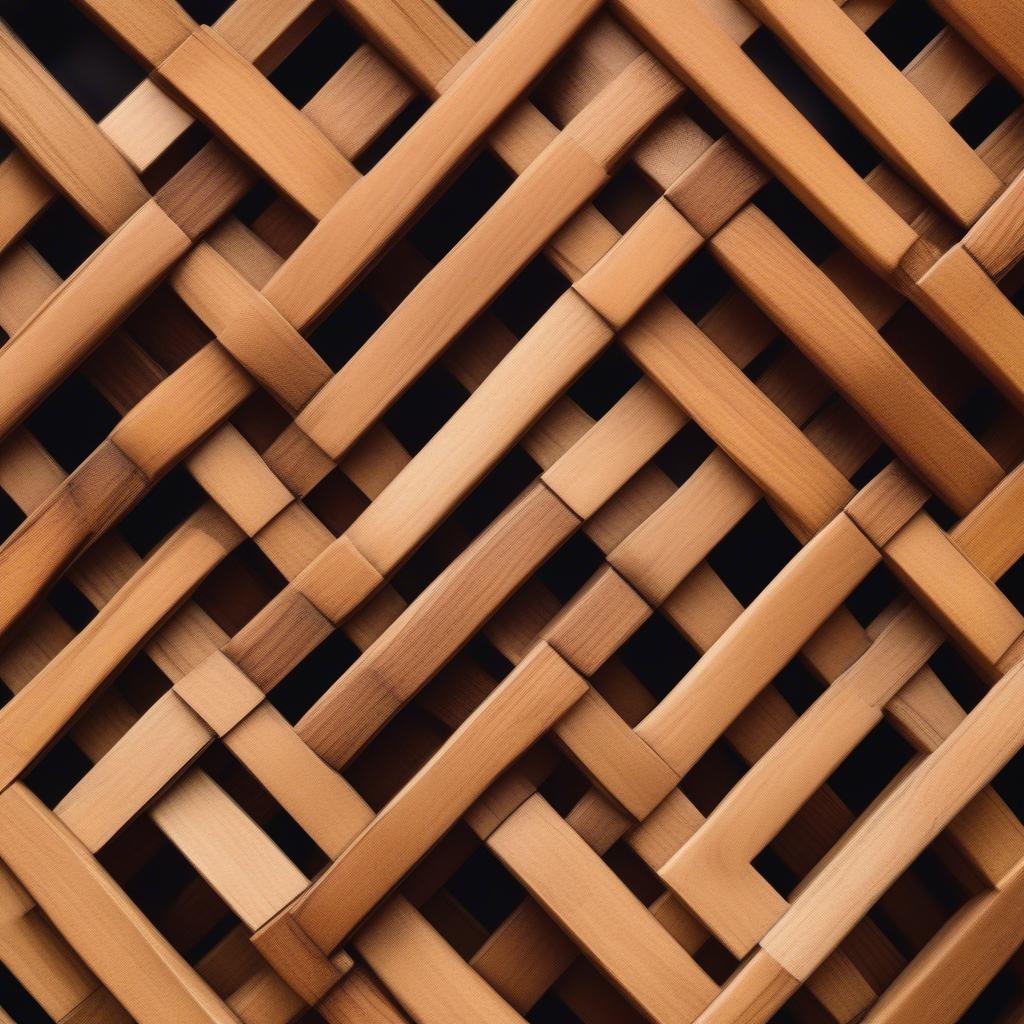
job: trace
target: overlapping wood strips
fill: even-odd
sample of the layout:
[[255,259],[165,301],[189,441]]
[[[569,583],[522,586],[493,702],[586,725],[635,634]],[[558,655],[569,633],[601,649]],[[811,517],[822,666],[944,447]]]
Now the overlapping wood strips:
[[[14,27],[0,25],[0,126],[11,144],[0,178],[0,484],[7,535],[0,548],[0,1020],[69,1022],[515,1022],[939,1022],[1024,1020],[1024,826],[1019,751],[1024,744],[1024,319],[1018,309],[1024,228],[1024,10],[1012,0],[672,0],[517,0],[477,41],[435,0],[235,0],[204,26],[174,0],[77,0],[82,11],[139,65],[139,83],[97,123]],[[315,92],[297,101],[276,69],[332,53]],[[74,222],[93,250],[55,269],[44,241]]]

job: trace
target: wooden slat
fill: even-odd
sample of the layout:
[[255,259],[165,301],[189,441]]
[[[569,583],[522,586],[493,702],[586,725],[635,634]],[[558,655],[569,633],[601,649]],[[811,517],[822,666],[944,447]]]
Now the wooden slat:
[[[197,29],[156,67],[157,80],[170,86],[218,132],[261,168],[263,173],[312,217],[322,218],[356,179],[357,172],[301,113],[297,111],[273,87],[214,30],[204,26]],[[250,117],[251,110],[260,110],[260,119]]]
[[126,162],[85,113],[60,87],[31,53],[6,26],[0,25],[0,93],[4,97],[0,109],[0,123],[18,146],[36,162],[64,194],[104,233],[111,233],[149,200],[148,193]]
[[0,350],[0,436],[5,435],[78,364],[155,284],[172,263],[188,249],[189,240],[156,203],[150,200],[98,249]]
[[[209,29],[171,0],[81,2],[153,74],[94,126],[11,32],[6,110],[15,149],[0,164],[0,325],[12,339],[0,352],[1,480],[16,528],[0,549],[0,658],[9,764],[0,809],[19,825],[0,833],[0,886],[0,955],[47,1014],[73,1024],[134,1019],[346,1020],[522,1020],[548,993],[588,1024],[641,1020],[762,1021],[779,1010],[798,1018],[954,1021],[1011,955],[1024,826],[987,778],[1021,746],[1012,714],[1024,632],[1010,571],[1024,554],[1021,520],[1018,215],[1024,132],[1015,110],[973,151],[965,143],[983,119],[972,101],[998,71],[1014,78],[1013,27],[1003,10],[947,0],[951,21],[899,72],[887,62],[889,2],[670,0],[518,0],[476,43],[437,0],[234,0]],[[508,171],[510,186],[489,211],[459,187],[439,206],[448,252],[432,265],[416,248],[437,225],[413,226],[484,145]],[[23,235],[56,258],[62,189],[112,238],[65,284]],[[493,853],[523,883],[527,896],[501,923],[477,920],[461,896]],[[147,884],[168,843],[197,876],[139,896],[147,921],[100,869],[95,853],[125,885]],[[880,746],[907,762],[871,757],[863,783],[881,795],[859,814],[828,783]],[[816,102],[805,71],[887,161],[863,176],[856,140]],[[968,899],[953,915],[916,859],[927,848]],[[841,244],[816,267],[819,234],[783,194],[788,189]],[[441,420],[433,415],[436,379],[451,380],[469,396]],[[86,387],[109,406],[97,431],[89,399],[62,425],[63,403]],[[757,15],[789,50],[798,69],[766,58]],[[329,67],[340,16],[364,41]],[[759,857],[768,847],[797,884],[777,892]],[[299,112],[289,98],[307,66],[320,89]],[[151,494],[124,532],[153,550],[142,558],[118,533],[120,519]],[[967,656],[960,668],[932,655],[948,641]],[[869,621],[863,614],[888,587],[896,598]],[[193,973],[163,939],[200,955]],[[68,778],[70,745],[92,766]],[[910,747],[887,745],[883,717]],[[719,943],[741,962],[729,978]],[[46,812],[24,785],[54,797]]]
[[0,833],[0,855],[100,979],[140,1024],[164,1020],[169,1012],[177,1021],[234,1023],[235,1017],[163,938],[77,840],[24,786],[17,782],[0,794],[0,813],[4,826]]
[[587,846],[551,808],[539,794],[529,800],[488,838],[488,845],[530,891],[647,1016],[656,1021],[692,1021],[717,990],[714,984]]

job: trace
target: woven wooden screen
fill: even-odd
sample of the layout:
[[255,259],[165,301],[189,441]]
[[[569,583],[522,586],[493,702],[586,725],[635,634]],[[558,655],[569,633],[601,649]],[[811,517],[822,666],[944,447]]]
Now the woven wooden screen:
[[[238,0],[205,26],[173,0],[78,0],[110,54],[147,75],[98,121],[46,65],[38,42],[0,24],[0,124],[12,147],[0,165],[0,509],[8,532],[0,551],[0,1022],[513,1022],[927,1022],[1024,1020],[1024,803],[1016,754],[1024,743],[1024,420],[1024,320],[1015,303],[1024,244],[1024,10],[1018,0],[935,0],[892,28],[890,0],[517,0],[494,24],[462,25],[436,0]],[[288,69],[324,72],[300,97]]]

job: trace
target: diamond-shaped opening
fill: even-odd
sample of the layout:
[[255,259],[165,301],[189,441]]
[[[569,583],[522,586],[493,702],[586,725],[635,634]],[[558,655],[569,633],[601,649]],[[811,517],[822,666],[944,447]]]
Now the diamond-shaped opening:
[[581,1018],[571,1011],[557,994],[549,990],[537,1002],[524,1017],[531,1024],[582,1024]]
[[829,778],[828,783],[855,814],[860,814],[885,788],[914,755],[912,748],[887,721],[882,721],[865,737]]
[[879,563],[861,582],[848,597],[845,602],[846,607],[854,616],[861,625],[867,628],[873,620],[904,593],[901,586],[884,563]]
[[231,423],[254,449],[261,454],[269,447],[292,422],[291,416],[267,391],[257,390],[231,414]]
[[686,774],[679,787],[684,794],[704,816],[709,815],[734,786],[741,780],[748,766],[725,736],[717,738]]
[[424,214],[409,233],[409,240],[431,263],[436,263],[476,225],[512,183],[512,174],[492,155],[484,150],[469,163],[445,192]]
[[198,24],[213,25],[216,21],[228,8],[231,4],[231,0],[179,0],[180,4]]
[[359,651],[342,631],[336,630],[295,666],[268,695],[269,702],[292,724],[297,722],[358,657]]
[[1020,106],[1021,100],[1019,93],[1002,78],[997,76],[983,88],[950,123],[972,148],[976,148]]
[[6,1011],[13,1021],[23,1024],[51,1024],[52,1019],[29,992],[9,970],[4,964],[0,961],[0,1010]]
[[777,180],[772,180],[754,198],[754,204],[780,227],[797,247],[813,262],[818,264],[836,250],[838,243],[829,230],[783,185]]
[[171,374],[208,343],[213,337],[212,332],[169,286],[160,286],[125,321],[125,331],[166,373]]
[[681,486],[715,450],[716,446],[714,442],[699,426],[696,422],[691,420],[654,456],[654,464],[666,474],[675,485]]
[[414,702],[409,702],[391,719],[376,736],[344,769],[345,776],[362,797],[375,811],[379,811],[430,758],[446,740],[449,730]]
[[926,48],[946,25],[925,0],[896,0],[866,31],[867,35],[896,67],[903,69]]
[[519,338],[526,334],[563,293],[566,287],[566,280],[542,255],[531,261],[497,298],[490,309]]
[[605,216],[619,232],[624,233],[640,218],[661,195],[662,190],[654,186],[638,168],[629,163],[624,163],[612,176],[608,182],[597,194],[592,201],[597,210]]
[[698,322],[733,289],[732,281],[724,270],[712,256],[706,247],[701,247],[665,285],[664,292],[692,321]]
[[569,758],[563,758],[558,763],[555,769],[542,781],[537,790],[558,813],[566,818],[582,797],[593,788],[589,779],[579,767]]
[[25,514],[11,496],[4,490],[0,488],[0,544],[10,536],[26,518]]
[[247,540],[237,547],[207,575],[195,593],[195,600],[229,636],[235,635],[285,586],[286,580],[253,541]]
[[334,372],[339,371],[385,321],[388,314],[372,297],[365,284],[345,297],[342,301],[308,336],[308,342],[328,364]]
[[368,505],[368,499],[344,473],[341,469],[334,469],[305,497],[305,503],[310,510],[335,536],[340,536]]
[[361,39],[349,22],[338,13],[332,11],[295,48],[269,76],[271,83],[297,108],[303,107],[354,53],[361,43]]
[[58,197],[53,200],[25,233],[25,239],[62,278],[70,276],[99,246],[103,240],[101,235],[64,197]]
[[960,651],[955,643],[946,641],[942,644],[929,659],[928,664],[965,712],[970,712],[990,688],[979,676]]
[[414,96],[390,123],[381,126],[369,143],[353,162],[357,169],[364,174],[368,173],[423,114],[431,104],[423,96]]
[[63,382],[27,417],[26,426],[64,470],[70,473],[88,457],[103,441],[120,419],[110,405],[82,375],[74,373]]
[[63,736],[23,778],[24,783],[46,806],[53,808],[88,772],[93,764],[78,747],[70,736]]
[[489,931],[495,931],[523,900],[525,893],[522,887],[513,876],[484,845],[480,845],[446,883],[445,890],[477,921]]
[[440,6],[460,25],[465,32],[475,40],[480,39],[501,17],[512,5],[512,0],[441,0]]
[[603,554],[585,533],[579,532],[570,537],[541,567],[536,575],[555,596],[561,604],[565,604],[575,596],[604,563]]
[[975,436],[983,436],[1003,406],[1003,401],[972,362],[931,322],[908,302],[881,330],[881,335],[934,395],[948,407]]
[[623,644],[618,653],[619,658],[656,700],[660,701],[669,691],[675,687],[698,660],[698,654],[683,638],[675,627],[670,624],[664,616],[656,612]]
[[749,605],[799,551],[801,546],[763,499],[751,509],[708,556],[708,561],[744,606]]
[[145,557],[207,499],[206,494],[182,466],[177,466],[148,491],[122,521],[119,528],[121,533],[140,556]]

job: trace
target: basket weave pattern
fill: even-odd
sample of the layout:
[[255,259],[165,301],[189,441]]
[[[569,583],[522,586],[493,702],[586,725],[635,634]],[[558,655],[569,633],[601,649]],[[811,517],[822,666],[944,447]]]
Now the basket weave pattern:
[[[79,6],[149,75],[97,124],[14,31],[0,23],[0,125],[13,144],[0,177],[0,486],[17,519],[0,550],[0,791],[0,962],[50,1019],[65,1022],[515,1022],[560,1008],[587,1023],[955,1022],[997,976],[1024,977],[1024,826],[1000,776],[1024,744],[1024,619],[1010,584],[1024,547],[1024,319],[1015,304],[1024,252],[1024,117],[1014,108],[971,145],[952,124],[997,78],[1024,93],[1024,12],[1010,0],[934,0],[945,26],[900,71],[873,41],[888,0],[519,0],[476,42],[433,0],[234,0],[212,26],[199,26],[175,0],[79,0]],[[871,147],[878,166],[856,170],[763,71],[744,44],[769,32]],[[300,109],[268,77],[333,18],[363,40]],[[508,170],[508,182],[437,254],[420,251],[413,227],[432,211],[449,224],[464,174],[481,153]],[[95,392],[112,421],[70,466],[52,457],[37,416],[57,413],[70,385]],[[103,240],[64,281],[25,234],[57,200],[73,207]],[[521,889],[498,922],[482,922],[462,904],[458,880],[473,861]],[[516,325],[516,289],[534,272],[556,285],[544,311]],[[635,665],[642,644],[685,653],[661,690]],[[844,795],[843,775],[860,757],[884,775],[862,801]],[[170,904],[149,905],[146,885],[172,863],[184,879]],[[570,548],[594,556],[570,587],[550,567]],[[761,566],[740,587],[723,565],[727,548]],[[598,409],[580,397],[602,367],[615,392]],[[870,754],[881,731],[904,756],[888,764]],[[811,226],[803,234],[775,212],[788,202]],[[261,187],[273,196],[250,217],[244,201]],[[167,497],[172,481],[195,497],[179,509]],[[376,317],[360,334],[354,297]],[[702,305],[701,281],[722,286]]]

